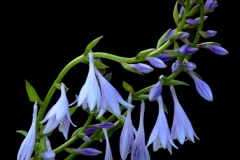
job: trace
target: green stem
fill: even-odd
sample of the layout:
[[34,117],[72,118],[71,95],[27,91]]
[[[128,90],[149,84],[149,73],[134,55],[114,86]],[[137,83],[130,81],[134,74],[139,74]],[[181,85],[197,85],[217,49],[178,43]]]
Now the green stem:
[[60,73],[57,78],[53,83],[47,94],[45,98],[42,106],[39,111],[36,124],[36,131],[38,131],[39,127],[39,123],[41,119],[42,121],[43,116],[50,101],[56,89],[57,88],[53,85],[56,84],[60,83],[63,78],[70,69],[77,64],[83,61],[83,60],[88,57],[86,57],[82,55],[78,57],[73,60],[67,65],[65,67]]
[[[77,134],[76,135],[66,142],[57,148],[53,150],[55,153],[59,153],[60,152],[65,148],[67,147],[74,142],[79,138]],[[84,125],[78,133],[79,135],[79,133],[83,133],[87,128],[91,122],[93,118],[93,114],[90,114],[88,117],[88,118]]]

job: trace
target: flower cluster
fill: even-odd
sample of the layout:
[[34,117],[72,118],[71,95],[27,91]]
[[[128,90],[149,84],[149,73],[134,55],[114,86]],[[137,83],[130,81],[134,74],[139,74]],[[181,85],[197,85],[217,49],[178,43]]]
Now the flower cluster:
[[[187,139],[194,143],[195,139],[199,139],[194,130],[192,125],[178,99],[175,89],[175,85],[186,85],[186,83],[172,78],[185,71],[193,80],[195,84],[196,90],[202,98],[208,101],[213,101],[213,94],[208,84],[195,72],[197,65],[189,60],[192,55],[202,50],[207,49],[218,55],[227,55],[228,51],[219,44],[215,42],[205,42],[198,44],[198,40],[200,36],[206,39],[216,35],[217,31],[211,30],[201,31],[204,21],[208,18],[207,14],[213,12],[218,5],[217,1],[207,0],[203,5],[203,1],[177,0],[173,15],[177,28],[168,30],[159,40],[156,48],[148,49],[140,52],[133,58],[128,59],[101,52],[92,52],[93,47],[97,44],[101,37],[97,38],[88,45],[83,55],[79,56],[74,62],[83,62],[89,64],[89,70],[85,82],[76,96],[76,101],[70,104],[67,95],[67,87],[61,81],[64,76],[59,76],[52,86],[49,93],[53,93],[55,90],[59,89],[61,93],[59,98],[55,104],[50,108],[44,117],[45,110],[52,95],[48,94],[46,101],[41,101],[33,87],[27,82],[27,90],[30,101],[34,102],[32,123],[29,131],[25,134],[21,131],[25,136],[18,153],[17,160],[29,160],[34,152],[35,153],[33,159],[40,158],[46,160],[54,160],[58,152],[65,151],[70,153],[69,159],[73,159],[75,155],[96,156],[103,153],[100,150],[86,147],[95,140],[105,140],[106,144],[105,155],[105,160],[113,160],[110,142],[110,136],[120,127],[122,127],[119,143],[119,151],[122,160],[126,160],[128,156],[133,160],[151,160],[148,147],[152,144],[155,152],[161,148],[166,149],[172,154],[172,148],[179,149],[175,143],[176,139],[182,146]],[[167,68],[166,62],[174,60],[171,64],[171,68],[172,74],[168,77],[161,75],[156,83],[137,92],[135,92],[132,86],[124,81],[123,85],[124,89],[130,93],[126,102],[123,98],[110,82],[112,75],[110,72],[104,76],[106,67],[99,58],[107,58],[120,63],[126,70],[139,74],[146,74],[154,71],[154,67],[162,69]],[[144,122],[145,100],[158,103],[158,116],[150,135],[146,141],[145,137]],[[71,120],[71,116],[78,107],[90,114],[84,126],[75,130],[71,137],[68,136],[70,125],[77,127]],[[165,114],[166,108],[162,96],[164,86],[168,86],[174,103],[174,114],[171,129]],[[52,133],[57,127],[67,141],[64,145],[52,150],[49,138]],[[135,100],[141,100],[139,125],[137,131],[133,125],[131,115],[135,107],[132,102]],[[198,32],[193,42],[188,41],[190,34],[183,29],[198,27]],[[78,148],[69,148],[69,145],[78,139],[82,139],[84,145]],[[104,117],[106,112],[112,113],[111,117],[107,119]],[[196,18],[191,17],[200,10],[200,17]],[[91,124],[94,116],[99,123]],[[166,49],[173,43],[174,49]],[[182,5],[178,13],[177,4]],[[179,47],[178,41],[185,43]],[[126,113],[120,112],[126,108]],[[150,63],[145,65],[144,61]],[[40,108],[38,113],[38,104]],[[75,107],[71,107],[76,103]],[[185,25],[178,25],[181,23]]]

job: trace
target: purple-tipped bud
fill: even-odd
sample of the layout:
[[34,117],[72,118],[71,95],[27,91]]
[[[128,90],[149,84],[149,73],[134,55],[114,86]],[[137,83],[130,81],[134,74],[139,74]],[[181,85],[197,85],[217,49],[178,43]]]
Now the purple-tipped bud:
[[86,142],[91,142],[91,139],[87,136],[86,135],[82,137],[82,140]]
[[71,153],[76,153],[82,155],[91,156],[95,156],[101,154],[102,152],[98,150],[91,148],[77,149],[69,148],[65,148],[64,150]]
[[204,7],[204,12],[205,14],[213,11],[218,5],[217,1],[209,0],[207,0]]
[[182,5],[179,12],[179,19],[181,19],[184,12],[184,7]]
[[200,46],[200,47],[205,48],[210,50],[214,53],[220,55],[227,55],[229,52],[225,49],[222,47],[218,45],[208,45],[204,46]]
[[179,48],[180,53],[190,55],[188,54],[192,54],[199,50],[198,48],[192,47],[188,44],[190,43],[186,43],[186,44],[180,47],[180,50]]
[[173,63],[171,67],[172,71],[173,74],[175,72],[180,68],[181,64],[179,60],[175,60],[177,61]]
[[148,65],[142,63],[138,63],[136,64],[129,64],[129,66],[133,68],[142,73],[149,73],[153,71],[154,71],[154,69]]
[[184,34],[178,38],[180,39],[178,40],[183,40],[187,39],[190,35],[188,32],[184,32]]
[[[200,17],[199,17],[194,20],[198,23],[200,23]],[[204,16],[204,22],[208,17],[209,16]]]
[[160,81],[158,81],[152,88],[149,93],[149,100],[152,101],[156,100],[161,94],[162,90],[162,82]]
[[196,64],[192,62],[186,62],[186,65],[185,66],[188,71],[194,71],[192,70],[196,69]]
[[155,57],[160,59],[164,62],[169,61],[175,58],[175,57],[170,56],[164,53],[161,54]]
[[95,132],[97,130],[94,128],[87,128],[84,133],[87,134],[91,134]]
[[200,35],[205,38],[210,38],[216,35],[217,33],[217,31],[211,30],[207,30],[206,32],[202,31],[199,32]]
[[193,19],[187,19],[186,22],[189,26],[192,26],[197,24],[197,21]]
[[213,97],[212,92],[210,88],[207,83],[206,83],[200,79],[192,72],[188,72],[189,74],[193,79],[195,83],[196,88],[198,92],[204,99],[209,101],[213,101]]
[[164,43],[168,41],[174,34],[176,29],[174,29],[170,31],[163,42]]
[[113,128],[111,127],[115,126],[115,124],[110,122],[103,122],[99,124],[95,124],[89,125],[89,127],[96,128],[107,128],[105,129],[109,128]]
[[147,59],[150,63],[152,65],[157,68],[166,68],[167,66],[163,61],[157,58],[153,57],[146,57],[146,61]]

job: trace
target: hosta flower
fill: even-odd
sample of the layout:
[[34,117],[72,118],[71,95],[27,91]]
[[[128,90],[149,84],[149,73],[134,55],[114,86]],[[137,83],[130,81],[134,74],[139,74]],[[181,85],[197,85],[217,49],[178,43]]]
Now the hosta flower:
[[73,153],[81,155],[91,156],[95,156],[101,154],[102,152],[93,148],[85,148],[81,149],[69,148],[65,148],[64,150],[70,153]]
[[[129,107],[127,110],[127,115],[125,119],[124,125],[120,136],[120,152],[121,158],[122,160],[126,160],[127,157],[130,150],[130,148],[132,148],[133,141],[134,139],[134,135],[132,122],[131,117],[131,110]],[[128,103],[132,103],[132,93],[130,92],[128,99]]]
[[156,67],[157,68],[166,68],[167,66],[161,59],[154,57],[146,57],[146,60],[148,60],[152,66]]
[[176,72],[180,67],[181,65],[180,60],[176,60],[172,65],[171,67],[172,71],[172,73]]
[[28,160],[30,159],[34,149],[34,147],[36,136],[36,126],[37,110],[38,110],[37,107],[37,103],[36,101],[34,105],[33,114],[32,123],[29,131],[21,145],[19,151],[18,150],[17,160]]
[[39,154],[43,157],[44,160],[55,160],[55,154],[52,150],[51,145],[49,140],[45,135],[44,137],[46,141],[46,143],[47,151]]
[[95,69],[93,55],[92,51],[90,51],[88,55],[89,57],[89,70],[87,78],[84,85],[82,87],[80,91],[77,106],[78,106],[82,105],[84,102],[87,103],[90,110],[91,111],[93,111],[95,107],[96,104],[98,109],[100,108],[101,96],[101,94],[99,86],[95,75]]
[[59,130],[61,133],[62,131],[65,138],[66,139],[67,139],[70,123],[75,127],[76,127],[72,122],[70,116],[69,109],[69,105],[68,100],[66,96],[65,86],[62,83],[61,86],[61,95],[57,102],[56,103],[48,112],[45,117],[40,123],[44,123],[47,121],[48,121],[44,129],[43,134],[46,134],[52,131],[59,125]]
[[171,153],[171,146],[173,146],[177,149],[178,149],[176,145],[173,142],[168,125],[168,123],[164,112],[162,96],[160,95],[158,98],[159,108],[159,112],[157,120],[153,129],[150,135],[147,145],[148,146],[153,142],[155,141],[154,146],[155,147],[156,145],[160,147],[160,146],[165,149],[168,147],[169,152]]
[[107,131],[104,127],[103,129],[104,135],[105,136],[106,144],[105,159],[103,160],[112,160],[113,159],[112,154],[112,153],[110,145],[108,136]]
[[184,44],[184,45],[180,47],[179,51],[181,52],[179,53],[186,54],[187,55],[192,54],[199,50],[199,49],[195,47],[191,47],[189,43],[188,43]]
[[195,133],[191,124],[191,123],[188,118],[180,104],[177,98],[175,90],[173,86],[170,86],[170,90],[173,98],[174,104],[174,115],[172,127],[171,132],[171,137],[174,139],[178,139],[179,143],[182,144],[184,143],[185,139],[186,138],[193,142],[194,142],[194,136],[198,139],[199,139]]
[[137,63],[135,64],[128,64],[131,68],[135,69],[140,72],[143,73],[149,73],[155,70],[150,66],[146,64],[142,63]]
[[102,94],[101,99],[102,97],[101,104],[101,108],[98,117],[102,116],[105,111],[107,110],[112,113],[116,116],[120,116],[120,108],[119,103],[120,103],[127,108],[132,107],[133,107],[133,105],[128,103],[125,101],[124,101],[122,97],[116,89],[101,75],[99,71],[95,68],[95,72],[97,77],[98,78],[101,89]]
[[198,92],[204,99],[209,101],[213,101],[213,97],[212,92],[210,88],[207,83],[206,83],[195,75],[193,72],[189,71],[188,73],[193,79],[195,83],[196,88]]
[[225,49],[222,47],[218,45],[206,45],[204,46],[199,46],[199,47],[211,50],[213,53],[220,55],[227,55],[229,52]]
[[151,101],[151,102],[157,99],[157,97],[159,97],[161,95],[162,91],[162,84],[161,80],[157,82],[151,89],[149,93],[149,101]]
[[136,160],[141,160],[150,159],[150,157],[148,153],[148,151],[146,151],[145,138],[144,126],[143,124],[144,116],[145,104],[143,100],[141,104],[140,118],[139,127],[137,133],[137,134],[133,143],[131,151],[131,159]]

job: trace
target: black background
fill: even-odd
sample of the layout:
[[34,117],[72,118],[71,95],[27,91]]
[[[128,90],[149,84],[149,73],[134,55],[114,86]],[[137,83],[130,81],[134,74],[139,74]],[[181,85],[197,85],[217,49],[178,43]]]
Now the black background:
[[[19,130],[29,130],[32,118],[33,103],[28,100],[25,88],[25,79],[33,85],[41,99],[45,97],[51,85],[61,70],[72,60],[83,53],[88,43],[100,36],[104,36],[93,50],[110,53],[121,56],[133,57],[141,50],[155,47],[158,40],[164,32],[170,28],[175,29],[175,24],[172,17],[172,13],[175,1],[161,1],[153,3],[147,2],[128,3],[112,2],[105,3],[95,2],[70,3],[62,2],[51,3],[47,2],[16,4],[8,11],[12,17],[8,19],[6,34],[7,49],[4,55],[10,58],[2,58],[3,72],[7,74],[2,79],[8,81],[10,85],[1,84],[8,89],[4,95],[10,100],[4,106],[3,116],[4,132],[8,138],[4,141],[7,149],[12,148],[12,153],[7,155],[15,158],[24,137],[14,131]],[[174,149],[172,157],[167,150],[162,149],[156,152],[152,152],[152,144],[149,148],[151,159],[166,158],[178,159],[176,158],[214,157],[220,153],[230,157],[230,143],[234,142],[233,133],[236,128],[233,124],[236,118],[232,115],[234,111],[233,95],[238,95],[230,91],[237,90],[237,79],[233,77],[237,74],[234,70],[238,64],[232,61],[238,57],[232,57],[237,54],[237,46],[234,47],[233,42],[237,32],[233,27],[234,23],[230,18],[234,19],[234,14],[230,12],[231,8],[228,2],[218,1],[219,5],[214,12],[209,14],[203,29],[218,30],[217,35],[209,40],[200,39],[200,42],[209,41],[214,41],[219,43],[230,52],[228,56],[219,56],[207,50],[201,49],[190,60],[197,64],[196,72],[200,74],[205,82],[209,84],[213,92],[214,102],[208,102],[201,98],[196,91],[193,80],[185,72],[175,78],[189,83],[191,87],[181,86],[175,87],[180,102],[192,124],[194,129],[201,141],[196,140],[195,144],[189,141],[182,145],[174,141],[179,148],[178,150]],[[161,74],[170,75],[172,61],[165,63],[169,66],[165,69],[157,69],[153,72],[144,76],[134,74],[123,69],[119,63],[103,59],[101,60],[110,67],[106,72],[112,72],[113,76],[111,83],[120,93],[125,100],[129,94],[122,88],[122,80],[130,83],[136,91],[155,83]],[[74,95],[78,94],[85,80],[89,67],[85,64],[78,64],[69,71],[62,81],[70,88],[67,94],[70,103],[74,100]],[[158,108],[156,102],[151,103],[147,101],[144,120],[145,127],[146,143],[157,118]],[[173,120],[173,104],[169,89],[165,85],[162,96],[170,112],[167,116],[170,128]],[[118,130],[114,135],[109,137],[114,159],[120,159],[118,139],[122,130]],[[65,142],[63,135],[56,130],[49,138],[53,149]],[[79,127],[84,124],[87,114],[79,108],[71,119]],[[103,159],[105,151],[105,142],[94,142],[91,147],[101,150],[104,154],[94,157],[78,156],[82,159]],[[134,101],[135,108],[132,117],[135,128],[138,128],[140,102]],[[56,91],[50,103],[49,107],[53,105],[59,97],[60,92]],[[68,154],[62,153],[56,155],[57,160],[63,160]],[[81,145],[82,141],[78,140],[71,147],[77,147]],[[69,138],[75,128],[71,126],[69,133]]]

